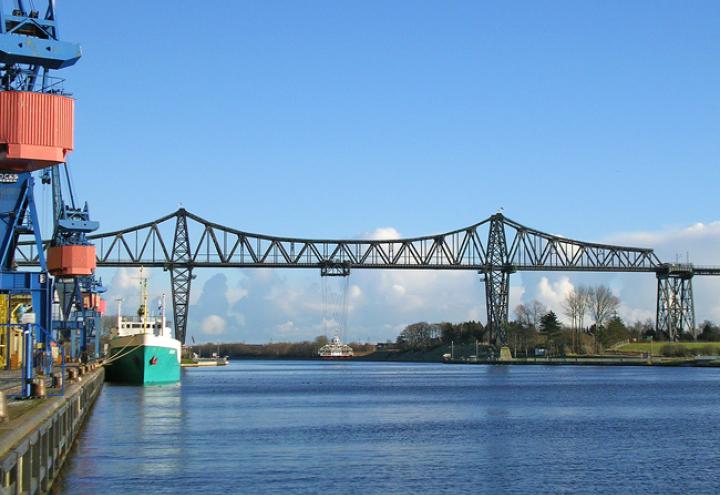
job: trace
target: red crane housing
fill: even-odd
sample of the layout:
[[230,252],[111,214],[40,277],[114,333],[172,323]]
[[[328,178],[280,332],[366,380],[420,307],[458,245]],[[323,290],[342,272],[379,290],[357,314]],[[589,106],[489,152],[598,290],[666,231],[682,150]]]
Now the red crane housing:
[[73,123],[74,100],[68,97],[52,94],[18,91],[0,91],[0,169],[21,172],[31,172],[66,161],[67,154],[73,149]]

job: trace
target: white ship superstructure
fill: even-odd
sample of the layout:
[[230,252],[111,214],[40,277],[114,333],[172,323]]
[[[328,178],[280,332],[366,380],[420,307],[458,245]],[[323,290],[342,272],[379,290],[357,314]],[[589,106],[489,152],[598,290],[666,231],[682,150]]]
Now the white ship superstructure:
[[349,359],[353,357],[353,349],[348,345],[342,343],[339,336],[335,336],[330,343],[320,348],[319,352],[319,356],[324,359]]

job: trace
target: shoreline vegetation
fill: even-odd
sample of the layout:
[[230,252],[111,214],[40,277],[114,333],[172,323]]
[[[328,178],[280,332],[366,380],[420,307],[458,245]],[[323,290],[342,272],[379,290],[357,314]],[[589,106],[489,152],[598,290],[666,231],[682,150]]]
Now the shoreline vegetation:
[[[510,361],[500,361],[487,355],[470,354],[470,347],[455,346],[453,359],[444,358],[451,350],[447,345],[425,350],[369,349],[373,345],[363,344],[357,346],[364,351],[356,352],[352,360],[371,362],[404,362],[427,363],[471,364],[524,365],[585,365],[608,366],[683,366],[720,367],[720,342],[712,346],[713,352],[703,349],[706,354],[696,354],[693,350],[704,346],[703,342],[691,343],[676,342],[663,345],[655,345],[659,350],[652,353],[619,350],[619,352],[611,352],[595,355],[576,355],[533,357],[515,357]],[[321,360],[316,351],[308,352],[310,341],[300,343],[252,344],[228,344],[198,345],[194,346],[195,352],[204,348],[208,356],[220,349],[220,356],[228,356],[231,361],[238,360]],[[627,344],[631,348],[636,344]],[[233,353],[222,353],[226,350]],[[686,344],[699,344],[694,346]]]
[[[621,301],[605,286],[573,288],[563,306],[564,314],[572,324],[563,324],[556,314],[536,300],[516,306],[513,313],[515,317],[505,327],[507,345],[513,358],[503,364],[531,364],[678,365],[720,366],[720,327],[711,321],[705,321],[695,328],[671,334],[657,329],[652,319],[627,323],[616,313]],[[349,343],[354,351],[354,360],[375,361],[476,363],[500,363],[498,349],[489,344],[490,333],[487,327],[475,320],[461,323],[434,323],[420,322],[406,326],[394,341],[375,343]],[[313,341],[258,344],[230,343],[213,343],[194,345],[189,348],[201,356],[209,356],[213,353],[233,359],[319,359],[318,350],[329,341],[325,336],[318,336]],[[593,324],[585,325],[586,318]]]
[[[353,360],[360,361],[415,362],[442,362],[476,364],[540,364],[557,365],[561,364],[588,365],[661,365],[666,366],[679,365],[720,366],[720,342],[691,341],[693,342],[646,342],[624,343],[597,354],[580,354],[568,353],[561,355],[529,356],[514,356],[512,361],[504,363],[496,360],[492,354],[492,348],[486,344],[439,344],[417,349],[406,348],[395,343],[367,344],[351,343],[355,353]],[[227,356],[232,360],[263,360],[267,359],[320,360],[317,351],[323,344],[323,338],[318,338],[313,341],[288,343],[250,344],[239,343],[203,344],[192,346],[192,350],[202,356],[211,356],[214,352],[221,356]],[[448,354],[452,354],[452,359],[447,359]]]
[[[704,342],[691,343],[675,342],[662,345],[656,344],[654,353],[646,352],[628,351],[622,347],[616,352],[611,351],[601,354],[525,357],[514,357],[511,364],[619,364],[630,365],[643,363],[658,365],[698,363],[704,365],[720,365],[720,343],[707,347]],[[415,362],[447,362],[476,364],[502,363],[485,354],[471,354],[471,346],[455,346],[453,350],[453,360],[443,359],[444,355],[452,353],[449,346],[440,346],[430,349],[421,350],[383,349],[370,349],[374,345],[360,344],[364,351],[356,352],[353,360],[360,361]],[[321,360],[314,348],[308,353],[308,342],[301,343],[253,344],[206,344],[193,346],[194,352],[200,351],[204,357],[220,350],[219,355],[228,357],[232,360],[264,360],[268,359]],[[637,344],[628,344],[624,346],[631,350]],[[699,348],[702,352],[695,352]]]
[[[319,359],[318,350],[329,342],[325,336],[319,336],[312,341],[267,343],[263,344],[229,343],[216,343],[198,344],[190,346],[191,351],[202,357],[208,357],[215,353],[220,356],[227,356],[231,359]],[[356,358],[373,352],[375,348],[374,344],[351,343],[349,345],[353,348]]]

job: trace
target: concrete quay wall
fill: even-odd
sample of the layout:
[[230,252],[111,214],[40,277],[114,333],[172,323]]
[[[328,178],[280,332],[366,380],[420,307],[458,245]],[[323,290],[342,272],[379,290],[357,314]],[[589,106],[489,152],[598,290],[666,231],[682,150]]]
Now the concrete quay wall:
[[78,380],[66,384],[64,396],[29,400],[36,402],[30,409],[18,417],[0,424],[0,495],[32,495],[47,492],[55,479],[85,419],[101,390],[104,382],[104,369],[100,365],[96,369],[88,370]]

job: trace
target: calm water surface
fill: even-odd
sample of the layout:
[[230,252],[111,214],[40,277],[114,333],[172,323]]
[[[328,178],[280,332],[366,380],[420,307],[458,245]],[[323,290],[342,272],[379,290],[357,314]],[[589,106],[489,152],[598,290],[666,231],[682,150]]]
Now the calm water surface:
[[181,385],[143,388],[106,385],[55,488],[55,493],[101,494],[220,493],[460,493],[720,493],[720,369],[619,367],[482,366],[348,362],[243,361],[221,368],[184,370]]

